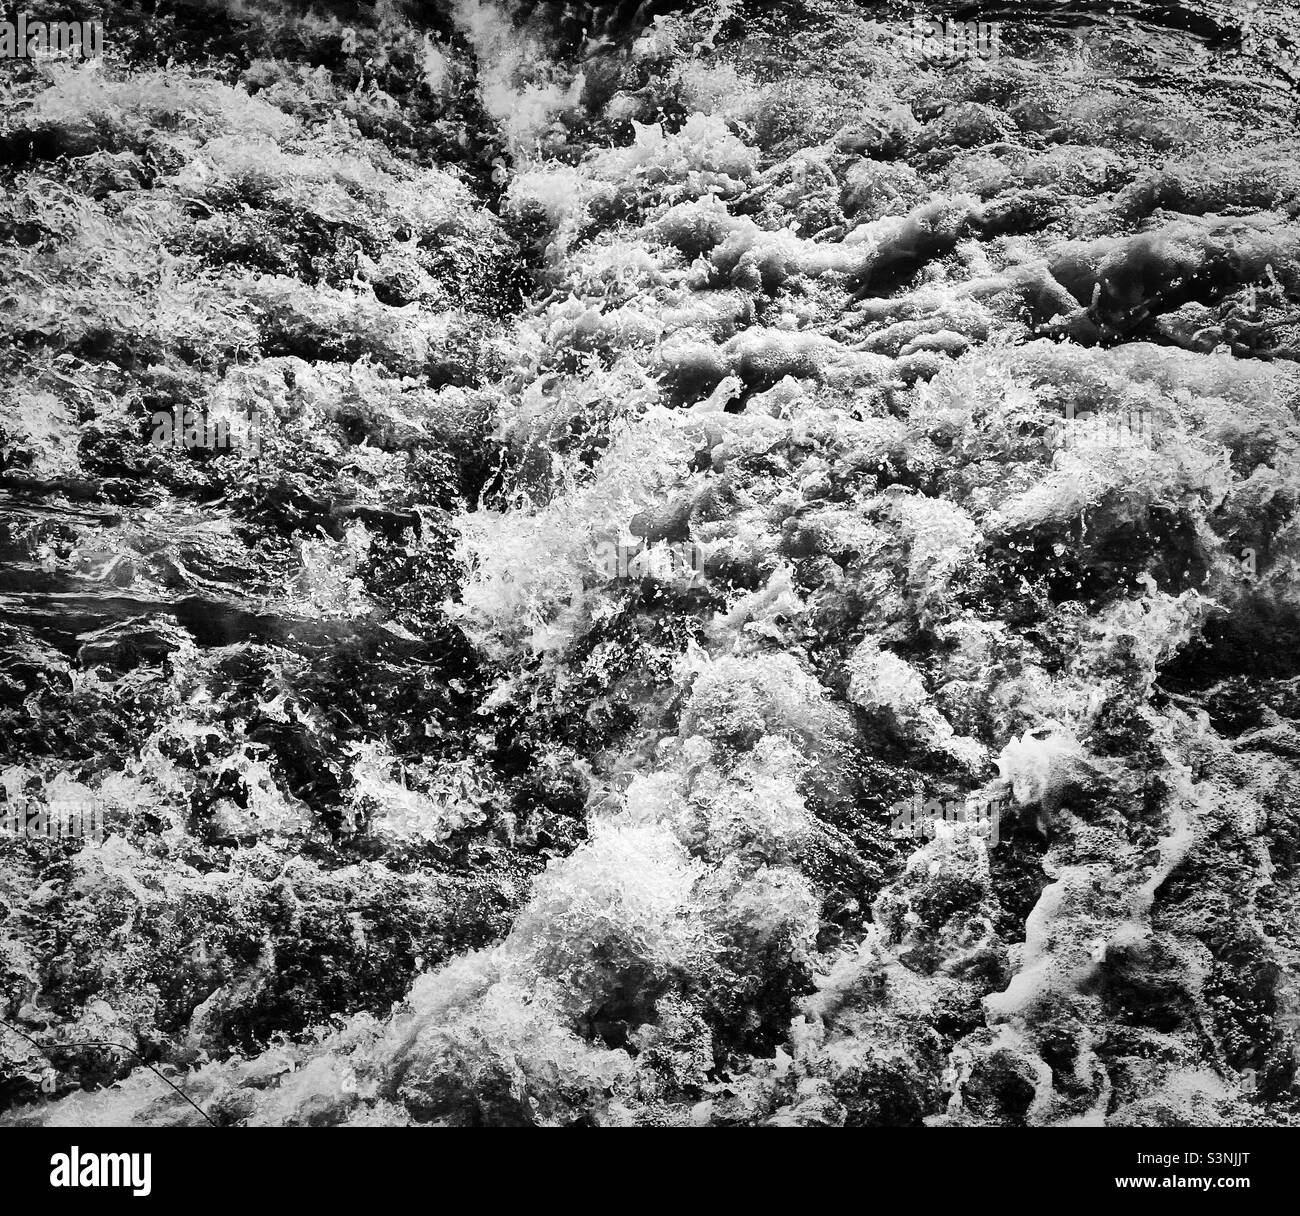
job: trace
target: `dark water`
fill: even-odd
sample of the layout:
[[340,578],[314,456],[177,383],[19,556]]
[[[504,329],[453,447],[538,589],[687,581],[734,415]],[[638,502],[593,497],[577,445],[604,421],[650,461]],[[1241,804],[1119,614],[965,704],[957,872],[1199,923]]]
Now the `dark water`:
[[[999,23],[1000,41],[1014,53],[1030,55],[1084,40],[1092,51],[1135,60],[1145,53],[1159,55],[1162,69],[1209,70],[1245,76],[1268,88],[1287,87],[1300,80],[1300,6],[1237,0],[1221,3],[1155,4],[1132,0],[1118,0],[1114,3],[1045,3],[971,4],[940,1],[915,7],[915,11],[938,17]],[[889,6],[906,13],[914,10],[909,6]]]

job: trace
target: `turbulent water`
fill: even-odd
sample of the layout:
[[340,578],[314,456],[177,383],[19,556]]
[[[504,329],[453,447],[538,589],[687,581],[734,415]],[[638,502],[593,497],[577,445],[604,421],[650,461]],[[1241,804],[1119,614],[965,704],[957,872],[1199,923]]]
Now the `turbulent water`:
[[4,66],[0,135],[0,1122],[21,1123],[931,1126],[1290,1124],[1300,1095],[1300,368],[1300,15],[1276,4],[931,6],[925,16],[997,25],[998,51],[956,58],[918,40],[906,5],[714,4],[167,5],[148,13],[109,3],[103,61],[17,60]]

